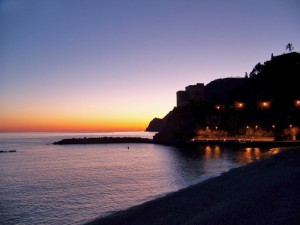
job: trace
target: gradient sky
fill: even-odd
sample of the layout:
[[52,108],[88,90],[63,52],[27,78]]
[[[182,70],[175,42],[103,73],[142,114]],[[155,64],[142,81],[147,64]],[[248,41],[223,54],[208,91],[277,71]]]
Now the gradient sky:
[[217,78],[244,76],[246,72],[250,72],[256,63],[269,60],[272,54],[277,55],[287,52],[285,48],[287,43],[293,43],[296,52],[300,50],[300,1],[294,0],[148,0],[0,0],[0,131],[109,131],[144,130],[152,118],[165,116],[176,104],[176,92],[191,84],[202,83],[206,84]]

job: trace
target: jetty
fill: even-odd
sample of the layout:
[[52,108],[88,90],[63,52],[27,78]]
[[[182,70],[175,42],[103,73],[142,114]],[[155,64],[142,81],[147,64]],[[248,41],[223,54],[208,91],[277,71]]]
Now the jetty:
[[16,152],[16,150],[0,150],[0,153],[12,153]]
[[86,137],[82,138],[78,138],[64,139],[57,142],[55,142],[52,144],[61,145],[80,144],[107,144],[126,143],[153,143],[155,142],[151,139],[138,137],[91,137],[87,138]]

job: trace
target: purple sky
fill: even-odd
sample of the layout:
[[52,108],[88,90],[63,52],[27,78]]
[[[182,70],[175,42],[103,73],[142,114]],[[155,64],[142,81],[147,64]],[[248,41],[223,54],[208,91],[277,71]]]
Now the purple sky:
[[0,130],[7,130],[20,124],[30,126],[31,122],[43,126],[47,120],[57,124],[69,116],[75,120],[97,120],[97,126],[104,129],[103,120],[121,123],[139,120],[141,129],[154,117],[162,117],[176,105],[176,92],[191,84],[200,83],[206,84],[217,78],[244,76],[246,72],[250,72],[256,63],[269,60],[272,52],[275,56],[286,52],[285,47],[287,43],[292,43],[298,53],[300,48],[300,0],[212,0],[208,1],[194,0],[106,0],[0,0]]

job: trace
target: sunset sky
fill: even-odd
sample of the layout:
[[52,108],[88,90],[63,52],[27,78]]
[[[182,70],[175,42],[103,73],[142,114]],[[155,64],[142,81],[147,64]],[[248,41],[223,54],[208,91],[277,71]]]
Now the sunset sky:
[[217,78],[244,76],[246,72],[250,72],[256,63],[270,60],[271,54],[278,55],[286,52],[285,47],[287,43],[292,43],[296,51],[300,52],[300,0],[212,0],[208,1],[196,0],[12,0],[0,0],[0,131],[119,131],[144,130],[153,117],[164,117],[176,104],[176,92],[191,84],[202,83],[206,84]]

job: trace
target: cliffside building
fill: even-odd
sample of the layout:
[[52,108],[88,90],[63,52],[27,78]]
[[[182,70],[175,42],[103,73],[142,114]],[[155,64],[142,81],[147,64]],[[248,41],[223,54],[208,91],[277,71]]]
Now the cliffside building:
[[204,84],[202,83],[198,83],[195,85],[190,85],[185,88],[185,91],[179,91],[175,94],[177,94],[177,107],[180,107],[185,105],[189,103],[193,103],[200,102],[204,99]]

